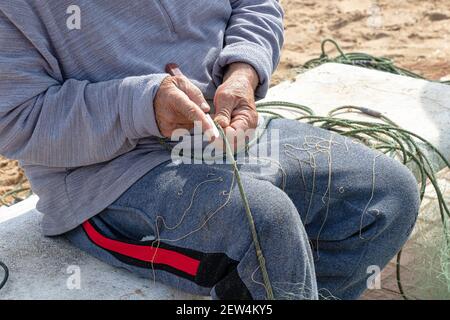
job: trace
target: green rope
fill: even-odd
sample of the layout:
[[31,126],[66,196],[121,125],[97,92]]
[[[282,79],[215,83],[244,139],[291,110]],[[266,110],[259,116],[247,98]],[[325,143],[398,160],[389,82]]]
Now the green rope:
[[[393,121],[379,112],[367,108],[354,106],[342,106],[331,110],[327,116],[316,116],[310,107],[294,103],[280,101],[257,103],[257,109],[259,113],[270,115],[268,122],[276,118],[286,118],[281,113],[270,110],[272,109],[293,111],[299,115],[295,120],[305,122],[311,125],[335,132],[343,136],[357,139],[371,148],[378,150],[392,157],[398,158],[405,165],[413,164],[418,168],[420,186],[420,200],[423,200],[428,180],[431,182],[437,196],[443,228],[447,243],[450,244],[446,220],[450,217],[450,211],[438,184],[434,169],[430,161],[418,143],[418,141],[435,153],[449,169],[450,163],[438,149],[425,139],[414,133],[400,127]],[[216,124],[225,144],[227,158],[231,160],[231,165],[234,172],[249,224],[268,299],[274,298],[271,284],[266,267],[265,260],[259,241],[250,206],[242,182],[238,167],[234,158],[234,154],[222,128]],[[358,112],[376,118],[379,122],[372,122],[339,118],[338,116],[349,112]],[[400,294],[406,299],[410,299],[403,290],[401,278],[401,250],[397,257],[397,282]],[[161,143],[170,149],[165,140],[160,140]]]
[[[447,168],[450,168],[450,163],[438,149],[425,139],[414,133],[399,127],[395,122],[378,112],[367,108],[352,106],[341,106],[330,111],[327,116],[317,116],[313,114],[299,116],[295,120],[305,122],[311,125],[335,132],[344,136],[357,139],[372,148],[379,150],[392,157],[399,157],[402,163],[406,165],[415,164],[419,171],[420,193],[420,200],[423,200],[428,180],[430,181],[436,193],[447,247],[450,243],[447,221],[450,217],[450,211],[440,188],[438,184],[434,169],[431,162],[423,151],[418,145],[417,141],[419,141],[431,150],[444,163]],[[379,122],[370,122],[338,118],[337,116],[345,113],[358,112],[376,118]],[[400,293],[405,299],[409,299],[404,290],[401,279],[401,250],[397,257],[397,268],[396,272],[398,288]],[[271,102],[264,102],[264,112],[270,108]],[[276,109],[279,103],[275,102],[272,107]]]
[[218,129],[223,140],[225,145],[227,159],[231,159],[231,165],[233,169],[236,179],[239,190],[243,203],[251,231],[252,236],[259,264],[263,278],[264,285],[266,292],[268,300],[274,300],[274,296],[271,283],[269,277],[266,266],[265,260],[260,244],[255,224],[248,200],[244,189],[239,170],[237,163],[234,157],[234,153],[226,136],[221,126],[216,123],[217,130]]
[[[321,45],[321,55],[317,58],[310,60],[304,64],[303,68],[309,70],[325,63],[337,63],[367,68],[391,73],[411,77],[418,79],[428,79],[418,74],[397,66],[395,64],[391,59],[384,57],[378,57],[363,53],[358,52],[344,53],[338,43],[332,39],[325,39]],[[336,48],[339,53],[339,55],[333,58],[329,57],[326,51],[326,46],[329,42],[331,44]],[[444,84],[450,85],[450,81],[439,81],[429,80],[431,81],[438,82]]]
[[[243,204],[250,229],[253,243],[254,244],[259,267],[261,271],[263,279],[263,284],[266,291],[267,300],[274,300],[274,296],[263,253],[260,243],[253,216],[247,196],[244,189],[241,177],[237,163],[235,159],[235,154],[232,149],[230,144],[222,127],[216,123],[215,124],[224,142],[226,159],[230,159],[232,169],[234,173]],[[170,151],[172,150],[172,146],[168,142],[168,138],[162,138],[158,140],[160,144]],[[281,102],[274,102],[275,106],[284,105],[289,107],[290,104],[295,109],[302,109],[309,110],[305,107]],[[265,108],[264,103],[260,107]],[[191,154],[192,159],[196,157]],[[269,118],[268,122],[270,122]]]

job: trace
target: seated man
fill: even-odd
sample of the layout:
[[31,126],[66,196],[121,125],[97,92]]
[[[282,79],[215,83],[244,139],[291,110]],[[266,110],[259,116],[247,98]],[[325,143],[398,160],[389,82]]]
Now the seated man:
[[[278,64],[283,38],[282,9],[276,0],[102,1],[77,0],[77,7],[67,0],[22,0],[0,3],[0,153],[20,161],[39,200],[37,209],[43,213],[42,232],[48,236],[64,235],[77,247],[110,264],[188,292],[220,299],[266,299],[267,295],[251,232],[233,170],[229,164],[188,164],[171,161],[171,153],[160,138],[169,137],[178,129],[192,129],[195,121],[201,122],[206,133],[213,129],[204,112],[211,112],[216,122],[232,137],[259,124],[254,100],[266,96],[272,73]],[[242,181],[250,205],[274,295],[278,299],[312,299],[327,296],[355,300],[365,290],[369,267],[374,265],[383,268],[405,243],[416,219],[419,201],[416,181],[407,169],[396,161],[341,136],[296,121],[272,120],[262,135],[277,131],[279,151],[268,159],[240,165]],[[178,63],[185,76],[172,76],[164,72],[166,63]],[[276,163],[277,170],[262,170],[267,161]],[[257,142],[247,149],[250,154],[259,146]]]

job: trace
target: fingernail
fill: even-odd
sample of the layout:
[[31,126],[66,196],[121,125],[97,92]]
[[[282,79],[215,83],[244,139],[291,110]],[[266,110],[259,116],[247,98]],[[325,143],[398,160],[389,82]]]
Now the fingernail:
[[200,104],[202,105],[200,106],[203,111],[206,112],[210,110],[210,108],[208,104],[204,102],[205,103]]
[[228,123],[226,117],[222,116],[217,116],[216,118],[215,116],[215,121],[220,125],[221,125],[222,128],[224,128],[228,126]]
[[220,134],[214,122],[209,114],[207,114],[206,117],[208,121],[211,126],[211,132],[213,137],[218,138],[220,137]]

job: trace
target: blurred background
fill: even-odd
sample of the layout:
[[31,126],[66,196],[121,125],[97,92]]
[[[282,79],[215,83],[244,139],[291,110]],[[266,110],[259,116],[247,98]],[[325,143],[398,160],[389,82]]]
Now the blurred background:
[[294,77],[300,66],[308,60],[317,57],[320,53],[320,41],[326,38],[334,38],[345,51],[360,51],[379,56],[384,56],[394,59],[397,64],[432,79],[439,79],[443,77],[450,77],[450,0],[398,0],[394,1],[384,0],[322,0],[318,1],[310,0],[281,0],[286,12],[285,26],[286,32],[286,41],[281,64],[273,79],[274,83],[278,83],[284,79]]

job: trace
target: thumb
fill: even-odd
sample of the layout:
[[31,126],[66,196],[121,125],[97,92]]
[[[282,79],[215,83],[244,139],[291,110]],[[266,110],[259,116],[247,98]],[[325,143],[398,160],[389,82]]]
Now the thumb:
[[219,102],[216,105],[217,110],[215,115],[214,120],[223,128],[229,127],[231,122],[231,115],[233,108],[232,106],[226,105],[224,106],[221,102],[217,101]]
[[214,99],[214,103],[216,110],[214,119],[222,128],[226,128],[230,126],[231,122],[232,113],[237,103],[235,98],[229,91],[227,85],[222,84],[217,90]]

